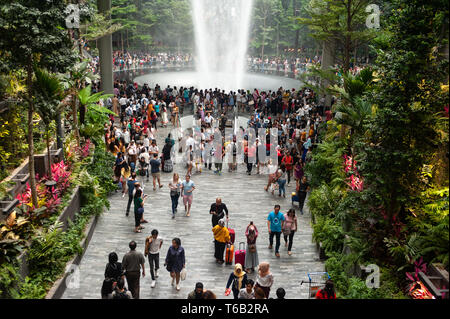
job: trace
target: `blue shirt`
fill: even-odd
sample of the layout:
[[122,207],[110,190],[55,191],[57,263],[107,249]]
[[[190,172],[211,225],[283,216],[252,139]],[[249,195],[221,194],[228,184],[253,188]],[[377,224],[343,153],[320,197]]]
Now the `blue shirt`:
[[190,180],[189,182],[185,181],[182,182],[183,188],[183,194],[186,196],[194,195],[190,192],[189,194],[187,191],[193,190],[191,189],[195,186],[193,181]]
[[152,159],[150,162],[151,169],[151,173],[157,173],[161,170],[159,169],[161,162],[158,160]]
[[135,183],[138,181],[129,179],[127,182],[128,192],[131,197],[133,194],[134,189],[135,187]]
[[269,213],[267,220],[270,221],[270,230],[273,232],[281,232],[281,222],[285,220],[284,214],[279,211],[276,215],[274,211],[270,212],[272,213]]

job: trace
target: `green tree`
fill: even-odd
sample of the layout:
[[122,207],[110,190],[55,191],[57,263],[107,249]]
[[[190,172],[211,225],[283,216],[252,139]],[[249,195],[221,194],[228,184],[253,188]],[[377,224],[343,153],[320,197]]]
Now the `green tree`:
[[57,71],[63,71],[78,59],[72,50],[72,45],[65,27],[65,15],[66,1],[60,0],[49,2],[44,2],[36,0],[19,0],[13,1],[0,0],[0,51],[4,52],[11,66],[21,68],[26,71],[26,82],[27,94],[23,96],[28,105],[28,132],[30,185],[32,192],[32,202],[34,207],[38,207],[35,177],[33,131],[33,115],[35,108],[33,93],[33,67],[36,66]]
[[[358,44],[364,43],[373,38],[373,31],[369,29],[365,26],[366,15],[365,10],[366,6],[372,2],[368,0],[311,0],[306,9],[310,17],[304,18],[298,18],[298,23],[308,25],[311,31],[311,36],[320,41],[324,41],[324,46],[331,47],[330,55],[334,55],[334,47],[342,47],[342,63],[344,72],[349,70],[351,54]],[[334,65],[333,61],[330,65]],[[325,47],[324,50],[329,49]]]
[[443,92],[440,85],[448,79],[448,58],[439,54],[439,49],[449,43],[440,36],[448,19],[448,3],[444,1],[408,1],[392,0],[393,9],[388,31],[388,50],[379,50],[375,68],[378,77],[371,100],[377,107],[376,115],[367,125],[367,130],[371,133],[361,147],[361,152],[364,159],[361,164],[361,173],[365,178],[369,189],[377,194],[377,201],[373,203],[379,213],[385,216],[387,230],[394,230],[394,221],[404,219],[407,209],[420,195],[422,180],[421,172],[424,165],[430,163],[434,154],[440,145],[437,122],[448,102],[448,92]]
[[35,69],[34,71],[36,78],[33,84],[36,110],[44,123],[45,127],[47,151],[49,167],[48,172],[49,179],[52,180],[52,172],[51,167],[52,163],[52,159],[50,151],[50,126],[52,122],[56,120],[56,115],[62,111],[63,88],[59,79],[56,75],[51,74],[47,71],[42,69]]

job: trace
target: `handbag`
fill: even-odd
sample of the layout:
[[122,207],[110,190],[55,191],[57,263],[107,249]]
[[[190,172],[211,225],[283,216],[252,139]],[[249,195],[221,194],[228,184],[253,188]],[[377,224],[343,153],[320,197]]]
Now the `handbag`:
[[289,228],[285,228],[287,229],[283,229],[283,235],[288,236],[291,234],[291,229]]
[[182,281],[183,279],[183,282],[186,278],[187,272],[185,268],[184,267],[180,273],[180,277]]
[[248,244],[249,252],[253,253],[256,252],[256,244],[250,244],[249,246]]

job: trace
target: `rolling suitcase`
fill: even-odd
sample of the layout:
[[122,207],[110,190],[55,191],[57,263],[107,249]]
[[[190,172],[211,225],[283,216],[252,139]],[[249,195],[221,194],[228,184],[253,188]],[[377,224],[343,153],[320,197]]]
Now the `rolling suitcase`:
[[230,238],[231,243],[234,244],[235,240],[235,233],[234,229],[232,229],[228,228],[228,220],[227,222],[227,228],[229,232]]
[[226,249],[225,258],[225,262],[227,265],[231,265],[233,260],[234,252],[234,245],[227,244]]
[[[235,264],[239,264],[238,263],[242,265],[242,267],[244,267],[245,261],[246,252],[245,247],[245,242],[241,242],[240,241],[238,250],[236,250],[235,255]],[[243,249],[241,249],[241,244],[243,247]]]

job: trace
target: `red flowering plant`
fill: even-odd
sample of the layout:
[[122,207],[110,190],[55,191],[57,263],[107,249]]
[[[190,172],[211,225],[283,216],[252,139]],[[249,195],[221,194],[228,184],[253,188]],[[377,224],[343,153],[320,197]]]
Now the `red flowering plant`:
[[347,175],[351,175],[347,178],[347,184],[353,191],[357,191],[360,192],[363,190],[364,182],[358,171],[356,164],[357,164],[357,161],[352,158],[352,157],[345,154],[344,155],[344,170]]
[[71,173],[66,164],[62,160],[60,163],[56,163],[51,166],[52,173],[52,177],[56,184],[50,188],[45,185],[48,180],[47,176],[40,178],[36,174],[36,184],[38,199],[38,207],[33,206],[31,198],[31,187],[27,182],[27,189],[22,194],[18,194],[16,197],[21,205],[25,215],[33,219],[39,219],[50,216],[58,211],[58,207],[61,202],[61,197],[71,185]]
[[83,145],[81,146],[77,146],[76,141],[73,139],[69,139],[67,142],[65,149],[65,156],[66,162],[71,169],[73,165],[82,161],[90,155],[93,143],[92,143],[90,139],[86,139]]
[[[71,181],[71,172],[69,169],[68,165],[65,164],[63,160],[61,162],[53,164],[51,168],[52,172],[52,176],[53,180],[57,183],[55,188],[58,196],[62,196],[66,190],[70,187]],[[48,180],[48,176],[43,179]]]
[[90,155],[90,151],[91,145],[92,143],[90,139],[87,139],[85,142],[84,146],[79,146],[81,147],[76,146],[75,149],[75,151],[80,158],[81,159],[83,159],[89,156]]

